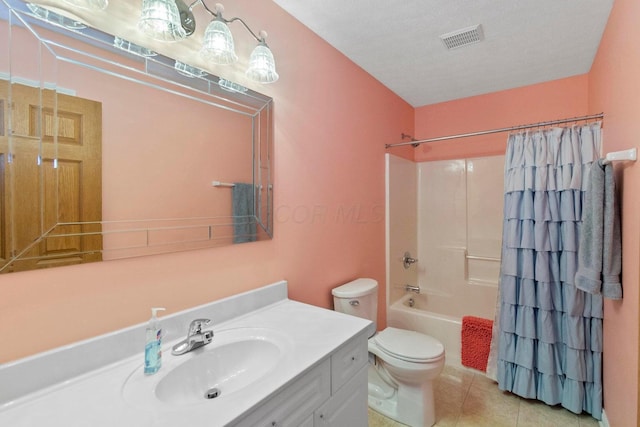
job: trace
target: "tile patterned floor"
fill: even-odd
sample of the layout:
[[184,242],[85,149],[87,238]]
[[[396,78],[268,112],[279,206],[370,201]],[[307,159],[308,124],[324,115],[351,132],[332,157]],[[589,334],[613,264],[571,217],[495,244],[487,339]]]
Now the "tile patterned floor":
[[[512,394],[500,391],[496,383],[488,379],[483,374],[447,366],[436,381],[435,386],[437,427],[596,427],[600,424],[589,415],[577,415],[560,407],[551,407],[537,401],[522,399]],[[369,409],[369,427],[400,427],[404,426]]]

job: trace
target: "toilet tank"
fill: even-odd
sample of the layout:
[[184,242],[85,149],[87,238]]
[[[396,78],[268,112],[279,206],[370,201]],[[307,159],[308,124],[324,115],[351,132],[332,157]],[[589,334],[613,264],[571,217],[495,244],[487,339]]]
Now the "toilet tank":
[[332,292],[334,303],[334,310],[340,312],[371,320],[375,325],[377,317],[377,292],[378,284],[376,280],[367,278],[360,278],[333,289]]

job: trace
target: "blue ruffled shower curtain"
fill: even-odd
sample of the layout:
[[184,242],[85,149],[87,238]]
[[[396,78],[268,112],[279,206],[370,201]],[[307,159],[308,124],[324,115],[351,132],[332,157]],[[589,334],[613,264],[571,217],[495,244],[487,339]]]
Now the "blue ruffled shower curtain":
[[583,203],[591,164],[599,157],[601,138],[600,123],[587,125],[543,130],[510,135],[505,158],[505,194],[502,259],[496,323],[488,373],[498,381],[499,388],[526,398],[537,399],[551,405],[559,404],[575,413],[587,412],[597,419],[602,417],[602,328],[603,306],[602,296],[585,293],[574,286]]

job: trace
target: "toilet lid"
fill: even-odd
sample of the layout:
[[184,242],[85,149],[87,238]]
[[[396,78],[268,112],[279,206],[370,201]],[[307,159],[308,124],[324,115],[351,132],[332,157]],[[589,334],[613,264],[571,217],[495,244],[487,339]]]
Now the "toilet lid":
[[391,355],[402,360],[413,362],[427,362],[436,359],[441,358],[444,353],[444,348],[443,344],[433,337],[417,332],[389,327],[375,335],[375,340],[379,348]]

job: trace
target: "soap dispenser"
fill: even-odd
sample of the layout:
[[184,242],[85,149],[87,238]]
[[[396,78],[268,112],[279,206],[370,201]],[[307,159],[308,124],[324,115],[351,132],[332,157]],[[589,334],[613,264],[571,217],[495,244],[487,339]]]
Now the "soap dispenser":
[[146,337],[144,361],[144,374],[147,375],[155,374],[160,369],[162,361],[161,345],[162,335],[162,331],[160,323],[157,317],[157,311],[165,311],[165,308],[155,307],[151,309],[152,315],[146,328]]

